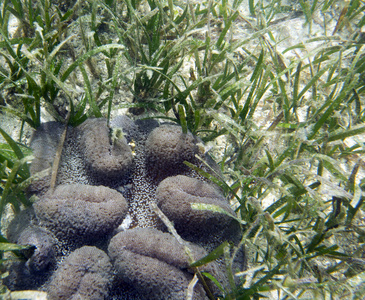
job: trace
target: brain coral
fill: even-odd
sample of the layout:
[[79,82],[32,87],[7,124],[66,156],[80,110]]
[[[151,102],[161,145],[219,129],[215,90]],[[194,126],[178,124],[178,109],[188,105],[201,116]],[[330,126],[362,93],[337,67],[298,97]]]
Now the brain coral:
[[[181,127],[165,124],[160,126],[156,120],[139,120],[135,122],[124,115],[110,121],[113,128],[109,128],[105,119],[89,119],[77,128],[68,127],[58,172],[55,191],[47,191],[49,184],[48,177],[41,180],[42,184],[35,184],[30,192],[39,192],[40,198],[34,204],[35,215],[25,215],[29,224],[52,232],[57,243],[56,259],[58,267],[48,288],[51,299],[94,299],[106,298],[111,299],[185,299],[187,288],[193,276],[183,247],[168,233],[165,226],[151,208],[151,203],[156,203],[174,224],[179,233],[187,240],[195,260],[201,257],[227,239],[236,243],[241,237],[239,224],[229,216],[219,213],[191,210],[191,204],[196,202],[217,205],[228,214],[235,214],[218,188],[208,183],[198,174],[182,163],[187,160],[204,168],[194,156],[198,153],[197,138],[190,133],[183,133]],[[50,166],[57,150],[63,126],[52,123],[41,127],[34,135],[32,145],[36,159],[32,174]],[[70,254],[73,249],[88,245],[96,245],[108,251],[117,275],[111,286],[111,293],[107,296],[107,288],[110,276],[110,266],[107,262],[100,264],[105,266],[107,282],[100,279],[99,266],[95,257],[101,257],[106,254],[92,255],[81,248]],[[221,264],[212,263],[202,269],[211,273],[223,284],[227,283]],[[10,235],[16,236],[27,235],[27,225],[14,223]],[[206,294],[199,282],[194,289],[194,299],[206,299]],[[30,287],[41,288],[49,277],[48,273]],[[18,282],[15,288],[26,288],[29,276]],[[112,237],[120,229],[126,230]],[[86,294],[88,289],[94,295]]]
[[193,241],[199,241],[210,240],[215,236],[219,235],[219,240],[230,239],[236,239],[239,235],[239,224],[233,219],[225,214],[209,211],[198,211],[191,208],[191,203],[197,203],[212,204],[218,206],[224,210],[229,214],[234,215],[234,213],[227,201],[216,187],[208,183],[196,179],[181,175],[169,177],[160,183],[156,191],[157,205],[174,224],[175,228],[185,239]]
[[79,242],[86,242],[95,241],[100,238],[111,233],[122,221],[125,217],[128,209],[126,200],[119,192],[103,186],[91,186],[79,184],[61,185],[57,187],[53,193],[49,193],[45,195],[34,204],[34,210],[41,224],[53,232],[58,239],[63,240],[68,239]]
[[77,128],[81,131],[81,139],[80,144],[84,152],[85,160],[92,172],[101,177],[105,176],[110,177],[121,177],[131,170],[132,164],[132,152],[125,138],[116,139],[112,139],[105,119],[89,119]]
[[63,262],[53,275],[50,282],[47,287],[48,295],[48,299],[52,300],[54,299],[61,300],[74,299],[97,300],[104,299],[108,295],[108,291],[112,278],[112,266],[106,253],[96,247],[84,246],[71,253]]
[[[133,285],[145,299],[186,299],[186,293],[188,285],[193,276],[189,269],[189,259],[183,246],[179,244],[175,238],[171,235],[152,228],[135,228],[118,234],[112,238],[108,248],[108,253],[118,274],[122,281]],[[188,246],[195,259],[199,259],[207,254],[204,249],[196,245],[189,243]],[[194,299],[205,299],[207,298],[201,285],[199,283],[195,288],[194,295]],[[217,267],[212,263],[204,270],[210,272],[216,276],[218,275]]]
[[181,127],[173,125],[163,125],[153,130],[149,135],[146,142],[145,149],[147,169],[160,176],[162,175],[167,176],[177,174],[183,170],[188,169],[183,163],[183,161],[193,161],[198,152],[197,139],[189,132],[184,134]]

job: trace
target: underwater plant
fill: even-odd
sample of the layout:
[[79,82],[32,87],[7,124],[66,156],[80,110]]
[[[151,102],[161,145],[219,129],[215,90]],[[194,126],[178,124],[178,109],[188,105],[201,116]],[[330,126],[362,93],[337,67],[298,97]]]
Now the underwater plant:
[[[126,107],[133,119],[152,118],[180,125],[183,135],[189,132],[198,139],[195,150],[184,158],[186,170],[191,170],[220,187],[235,213],[226,216],[240,224],[241,241],[234,246],[224,242],[212,252],[191,265],[200,267],[217,260],[223,261],[228,273],[226,286],[205,272],[201,272],[218,287],[221,299],[258,299],[266,297],[277,299],[314,297],[319,299],[336,298],[360,299],[364,291],[364,200],[365,60],[364,50],[365,2],[360,0],[289,1],[239,0],[175,1],[170,0],[76,1],[58,1],[2,0],[0,5],[0,102],[2,114],[12,114],[20,119],[20,137],[15,137],[1,129],[3,139],[0,150],[1,193],[0,212],[3,218],[9,206],[17,213],[32,205],[25,192],[31,181],[29,166],[32,154],[24,144],[27,126],[40,129],[49,118],[68,126],[70,134],[93,117],[107,119],[102,122],[113,128],[113,117]],[[241,245],[246,247],[248,269],[235,272],[232,261]],[[191,203],[194,212],[224,213],[219,205],[212,203]],[[218,163],[218,168],[210,166],[205,151]],[[122,134],[132,145],[136,144],[125,129]],[[93,169],[94,158],[87,167]],[[130,152],[133,158],[135,151],[132,146]],[[62,151],[67,151],[67,141]],[[52,164],[52,158],[44,163]]]

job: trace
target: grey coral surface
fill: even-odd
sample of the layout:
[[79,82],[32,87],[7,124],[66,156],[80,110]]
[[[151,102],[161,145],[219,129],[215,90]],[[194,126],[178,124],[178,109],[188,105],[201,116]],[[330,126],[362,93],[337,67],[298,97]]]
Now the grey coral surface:
[[57,241],[51,232],[44,228],[36,225],[35,216],[33,208],[28,208],[22,211],[12,220],[7,232],[7,237],[10,242],[22,245],[33,245],[31,249],[19,251],[21,255],[28,259],[27,260],[21,259],[10,260],[6,263],[8,264],[9,275],[4,278],[4,282],[7,287],[13,290],[26,289],[32,289],[43,284],[51,273],[56,263],[57,247]]
[[51,300],[81,299],[96,300],[107,298],[109,288],[112,280],[112,266],[109,258],[105,252],[95,247],[87,246],[82,247],[77,249],[67,257],[53,275],[50,282],[47,287],[48,297]]
[[184,134],[180,126],[172,125],[162,125],[162,126],[155,128],[149,135],[147,139],[145,148],[146,162],[148,168],[153,174],[169,176],[180,173],[180,172],[187,167],[182,163],[185,161],[194,161],[195,156],[198,152],[197,139],[189,132]]
[[51,267],[55,263],[56,249],[56,243],[54,238],[52,234],[47,230],[39,226],[30,226],[21,232],[19,237],[16,242],[22,245],[31,245],[35,246],[35,250],[31,257],[27,260],[26,265],[31,271],[36,272],[41,272],[46,270]]
[[[179,244],[175,238],[171,235],[152,228],[135,228],[118,234],[112,238],[108,248],[109,255],[117,271],[117,275],[124,281],[130,283],[143,294],[144,299],[186,299],[186,293],[189,283],[193,276],[189,271],[189,258],[185,250],[184,246]],[[207,254],[204,249],[196,245],[190,243],[186,245],[195,259],[199,259]],[[203,287],[198,284],[194,290],[194,299],[207,299]],[[213,273],[217,274],[217,267],[212,264],[207,268]]]
[[59,240],[69,240],[78,241],[83,240],[82,243],[88,243],[109,234],[118,227],[127,214],[127,203],[125,199],[119,192],[104,186],[92,186],[80,184],[71,184],[67,185],[59,185],[54,192],[45,195],[34,204],[34,210],[42,225],[51,230]]
[[[160,183],[156,192],[157,205],[174,224],[175,228],[182,237],[189,240],[198,241],[212,240],[216,235],[220,236],[219,240],[222,241],[222,234],[227,238],[232,240],[239,235],[240,229],[238,223],[228,215],[234,216],[234,212],[220,191],[213,185],[196,179],[181,175],[166,178]],[[227,214],[205,210],[193,210],[191,206],[194,203],[200,203],[217,206],[225,211]]]
[[130,147],[129,147],[125,138],[110,140],[110,133],[105,119],[89,119],[79,126],[81,133],[80,144],[82,149],[84,149],[85,161],[90,168],[92,172],[94,172],[96,176],[121,177],[127,173],[132,168],[132,153]]
[[[203,256],[227,239],[236,243],[240,236],[236,223],[228,216],[216,213],[192,211],[189,204],[195,202],[217,204],[229,214],[234,213],[218,188],[208,183],[194,171],[187,168],[182,162],[186,160],[203,167],[195,157],[198,153],[197,140],[191,133],[184,134],[179,126],[168,124],[160,125],[155,120],[139,120],[135,122],[125,116],[120,116],[111,121],[112,128],[108,127],[106,119],[89,119],[77,128],[68,127],[57,176],[55,191],[49,190],[50,173],[31,185],[30,193],[34,193],[40,197],[34,204],[34,216],[23,212],[27,224],[49,231],[56,242],[56,271],[51,270],[32,285],[23,284],[33,274],[31,269],[26,276],[13,277],[19,281],[12,286],[16,289],[27,288],[47,290],[54,299],[90,299],[80,292],[75,292],[78,286],[88,287],[85,281],[93,282],[98,289],[98,299],[185,299],[187,288],[193,276],[185,251],[167,231],[166,227],[151,208],[151,203],[157,203],[172,220],[187,241],[195,260]],[[55,156],[63,126],[54,123],[44,125],[35,133],[32,143],[35,156],[39,158],[33,162],[32,172],[44,172]],[[79,248],[84,246],[97,246],[100,250],[108,251],[113,267],[113,276],[108,294],[109,282],[100,281],[87,271],[94,262],[93,258],[84,261]],[[205,269],[225,285],[226,280],[222,265],[211,263]],[[8,236],[21,236],[27,226],[14,223],[13,228],[9,228]],[[194,299],[205,299],[206,295],[200,283],[194,287]],[[68,281],[69,288],[62,292],[62,280]],[[42,164],[42,156],[47,160]],[[186,228],[181,230],[185,221]],[[85,258],[94,256],[87,254]],[[212,291],[217,292],[212,285]]]

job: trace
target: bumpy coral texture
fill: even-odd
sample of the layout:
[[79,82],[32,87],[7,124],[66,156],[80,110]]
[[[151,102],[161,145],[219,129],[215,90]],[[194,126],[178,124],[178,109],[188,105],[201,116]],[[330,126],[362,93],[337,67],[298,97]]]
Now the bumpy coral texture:
[[[185,251],[172,235],[162,232],[167,230],[150,206],[151,202],[157,203],[163,212],[173,221],[178,232],[187,240],[196,244],[188,243],[196,259],[201,257],[227,239],[236,242],[240,236],[239,225],[231,217],[217,213],[191,210],[191,203],[197,202],[217,205],[229,214],[234,214],[221,192],[183,164],[185,160],[198,164],[195,156],[198,152],[197,139],[190,133],[184,134],[179,126],[171,125],[159,125],[155,120],[139,120],[135,122],[122,115],[111,122],[112,126],[121,128],[122,132],[115,138],[113,130],[108,129],[106,119],[89,119],[82,125],[76,128],[68,128],[57,177],[57,186],[54,192],[43,193],[48,184],[35,185],[33,191],[37,192],[38,186],[42,189],[40,198],[34,205],[37,225],[45,227],[57,237],[59,250],[57,260],[60,264],[48,288],[52,299],[95,299],[86,294],[88,287],[97,287],[99,299],[173,299],[185,299],[187,288],[193,275],[188,266],[188,260]],[[122,222],[124,230],[112,238],[108,250],[118,277],[112,283],[111,294],[107,296],[107,283],[100,281],[99,270],[90,273],[97,261],[92,255],[78,249],[63,261],[63,256],[76,247],[87,245],[97,245],[105,249],[109,240]],[[50,165],[53,160],[63,126],[45,125],[40,133],[36,133],[33,145],[38,165],[44,155],[46,161],[45,165],[34,166],[33,170],[38,171]],[[221,283],[226,284],[221,265],[211,264],[204,269],[214,275]],[[194,289],[194,299],[206,299],[206,294],[199,282]],[[132,223],[123,221],[128,214]],[[57,128],[52,136],[51,128]],[[16,232],[22,232],[23,228],[17,228]],[[85,292],[76,292],[79,288]]]
[[108,257],[105,252],[95,247],[85,246],[74,251],[64,260],[62,264],[53,275],[47,288],[48,292],[48,299],[53,300],[81,299],[96,300],[106,299],[112,278],[112,266]]
[[88,119],[78,128],[81,132],[81,146],[84,150],[85,158],[86,162],[93,172],[99,176],[116,177],[121,177],[127,173],[132,166],[132,153],[130,147],[129,147],[125,138],[117,139],[112,139],[108,128],[105,119]]
[[[118,234],[112,238],[108,248],[109,255],[118,273],[122,280],[130,283],[143,295],[144,299],[186,299],[186,292],[193,275],[188,269],[189,263],[189,259],[185,251],[184,246],[180,245],[172,235],[150,228],[135,228]],[[187,243],[187,247],[189,248],[194,259],[199,259],[207,254],[204,249],[191,243]],[[194,290],[194,299],[207,299],[202,287],[199,283]],[[205,267],[205,271],[209,271],[216,276],[218,275],[217,267],[213,263]]]
[[33,254],[26,263],[26,265],[31,271],[36,272],[41,272],[46,270],[52,266],[55,262],[55,257],[56,253],[55,249],[56,245],[55,240],[52,236],[50,232],[44,228],[37,226],[30,226],[23,231],[22,231],[17,241],[18,244],[25,245],[32,245],[36,247]]
[[55,266],[57,251],[56,240],[51,232],[42,227],[33,224],[35,216],[32,208],[29,208],[19,213],[12,221],[7,231],[7,237],[10,242],[22,245],[30,245],[34,246],[34,248],[20,251],[28,260],[8,260],[9,275],[4,278],[4,284],[9,288],[13,290],[20,289],[34,289],[45,282]]
[[120,224],[125,217],[128,209],[126,200],[121,194],[114,190],[103,186],[91,186],[79,184],[61,185],[56,188],[53,194],[46,194],[34,204],[35,212],[41,223],[43,225],[49,229],[61,240],[65,240],[69,239],[85,243],[92,241],[109,234]]
[[162,125],[151,132],[147,139],[145,147],[146,159],[146,163],[149,170],[154,174],[166,176],[176,174],[188,168],[182,163],[185,161],[193,161],[195,156],[198,152],[197,140],[194,137],[190,132],[184,134],[181,127],[173,125]]
[[191,241],[201,241],[210,240],[218,234],[220,236],[219,240],[227,239],[231,239],[239,235],[239,225],[230,216],[225,214],[206,210],[193,210],[190,204],[197,203],[203,203],[218,206],[229,214],[234,215],[233,211],[226,200],[218,189],[214,186],[208,183],[182,175],[168,177],[160,183],[156,191],[157,205],[174,224],[176,230],[185,238]]

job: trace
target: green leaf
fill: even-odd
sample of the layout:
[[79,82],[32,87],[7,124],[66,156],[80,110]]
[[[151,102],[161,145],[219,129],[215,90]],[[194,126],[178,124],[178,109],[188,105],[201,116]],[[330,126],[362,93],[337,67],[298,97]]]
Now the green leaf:
[[191,207],[193,210],[210,211],[215,213],[219,213],[224,214],[230,217],[235,220],[241,224],[245,225],[247,224],[245,221],[241,220],[235,216],[228,212],[224,209],[217,205],[212,204],[198,203],[191,203]]
[[19,159],[25,158],[24,157],[23,153],[16,142],[1,128],[0,127],[0,132],[6,141],[10,146],[18,158]]
[[101,52],[111,49],[118,49],[123,50],[126,48],[122,45],[118,44],[108,44],[93,49],[87,52],[76,59],[67,69],[63,74],[61,78],[62,83],[63,82],[68,78],[72,71],[82,64],[89,58]]
[[293,92],[293,99],[292,104],[293,112],[295,112],[298,100],[299,100],[298,93],[300,77],[301,66],[302,62],[299,62],[298,66],[297,66],[294,83]]
[[[300,99],[305,93],[306,92],[317,82],[320,78],[331,66],[330,64],[328,67],[325,67],[321,69],[318,73],[311,78],[311,79],[301,91],[297,96],[296,99]],[[299,78],[299,73],[298,76]]]
[[79,65],[80,70],[83,76],[85,85],[85,89],[86,95],[93,112],[94,116],[98,118],[102,117],[101,111],[96,103],[91,86],[91,84],[89,80],[88,75],[83,65]]
[[223,287],[215,277],[209,273],[203,272],[202,271],[202,275],[206,277],[210,280],[223,292],[224,292],[224,288]]
[[230,245],[227,241],[225,241],[215,249],[208,254],[202,258],[192,263],[189,267],[199,267],[203,265],[205,265],[215,260],[224,254],[224,249],[231,246]]
[[12,243],[0,242],[0,251],[15,251],[20,250],[29,249],[33,247],[35,246],[29,245],[25,245],[27,246],[15,244]]
[[274,277],[275,275],[280,273],[280,269],[282,265],[283,265],[287,262],[286,259],[282,259],[274,268],[267,272],[267,274],[262,278],[253,284],[249,289],[251,292],[255,292],[261,290],[265,290],[265,288],[264,284],[266,283]]
[[343,129],[338,130],[330,133],[328,137],[322,137],[316,140],[317,143],[320,143],[324,141],[325,139],[329,142],[331,142],[339,140],[343,140],[349,137],[356,136],[354,135],[359,135],[365,133],[365,125],[361,124],[360,124],[351,128]]
[[275,168],[273,160],[271,155],[269,151],[265,149],[266,157],[267,157],[270,170],[273,171]]
[[227,33],[231,26],[233,21],[236,20],[239,15],[239,12],[237,11],[229,18],[227,23],[225,23],[225,25],[216,43],[218,49],[219,48],[220,48],[224,39],[225,38]]
[[263,67],[264,51],[265,50],[262,50],[258,59],[254,70],[250,79],[251,82],[253,82],[257,77],[261,71]]
[[188,130],[188,124],[187,126],[186,116],[185,107],[183,105],[179,104],[178,107],[178,111],[180,124],[182,128],[182,132],[185,134],[187,134]]
[[312,252],[316,250],[314,249],[317,248],[319,244],[323,241],[326,235],[325,233],[318,233],[313,237],[311,241],[306,247],[307,248],[306,252],[307,254]]

